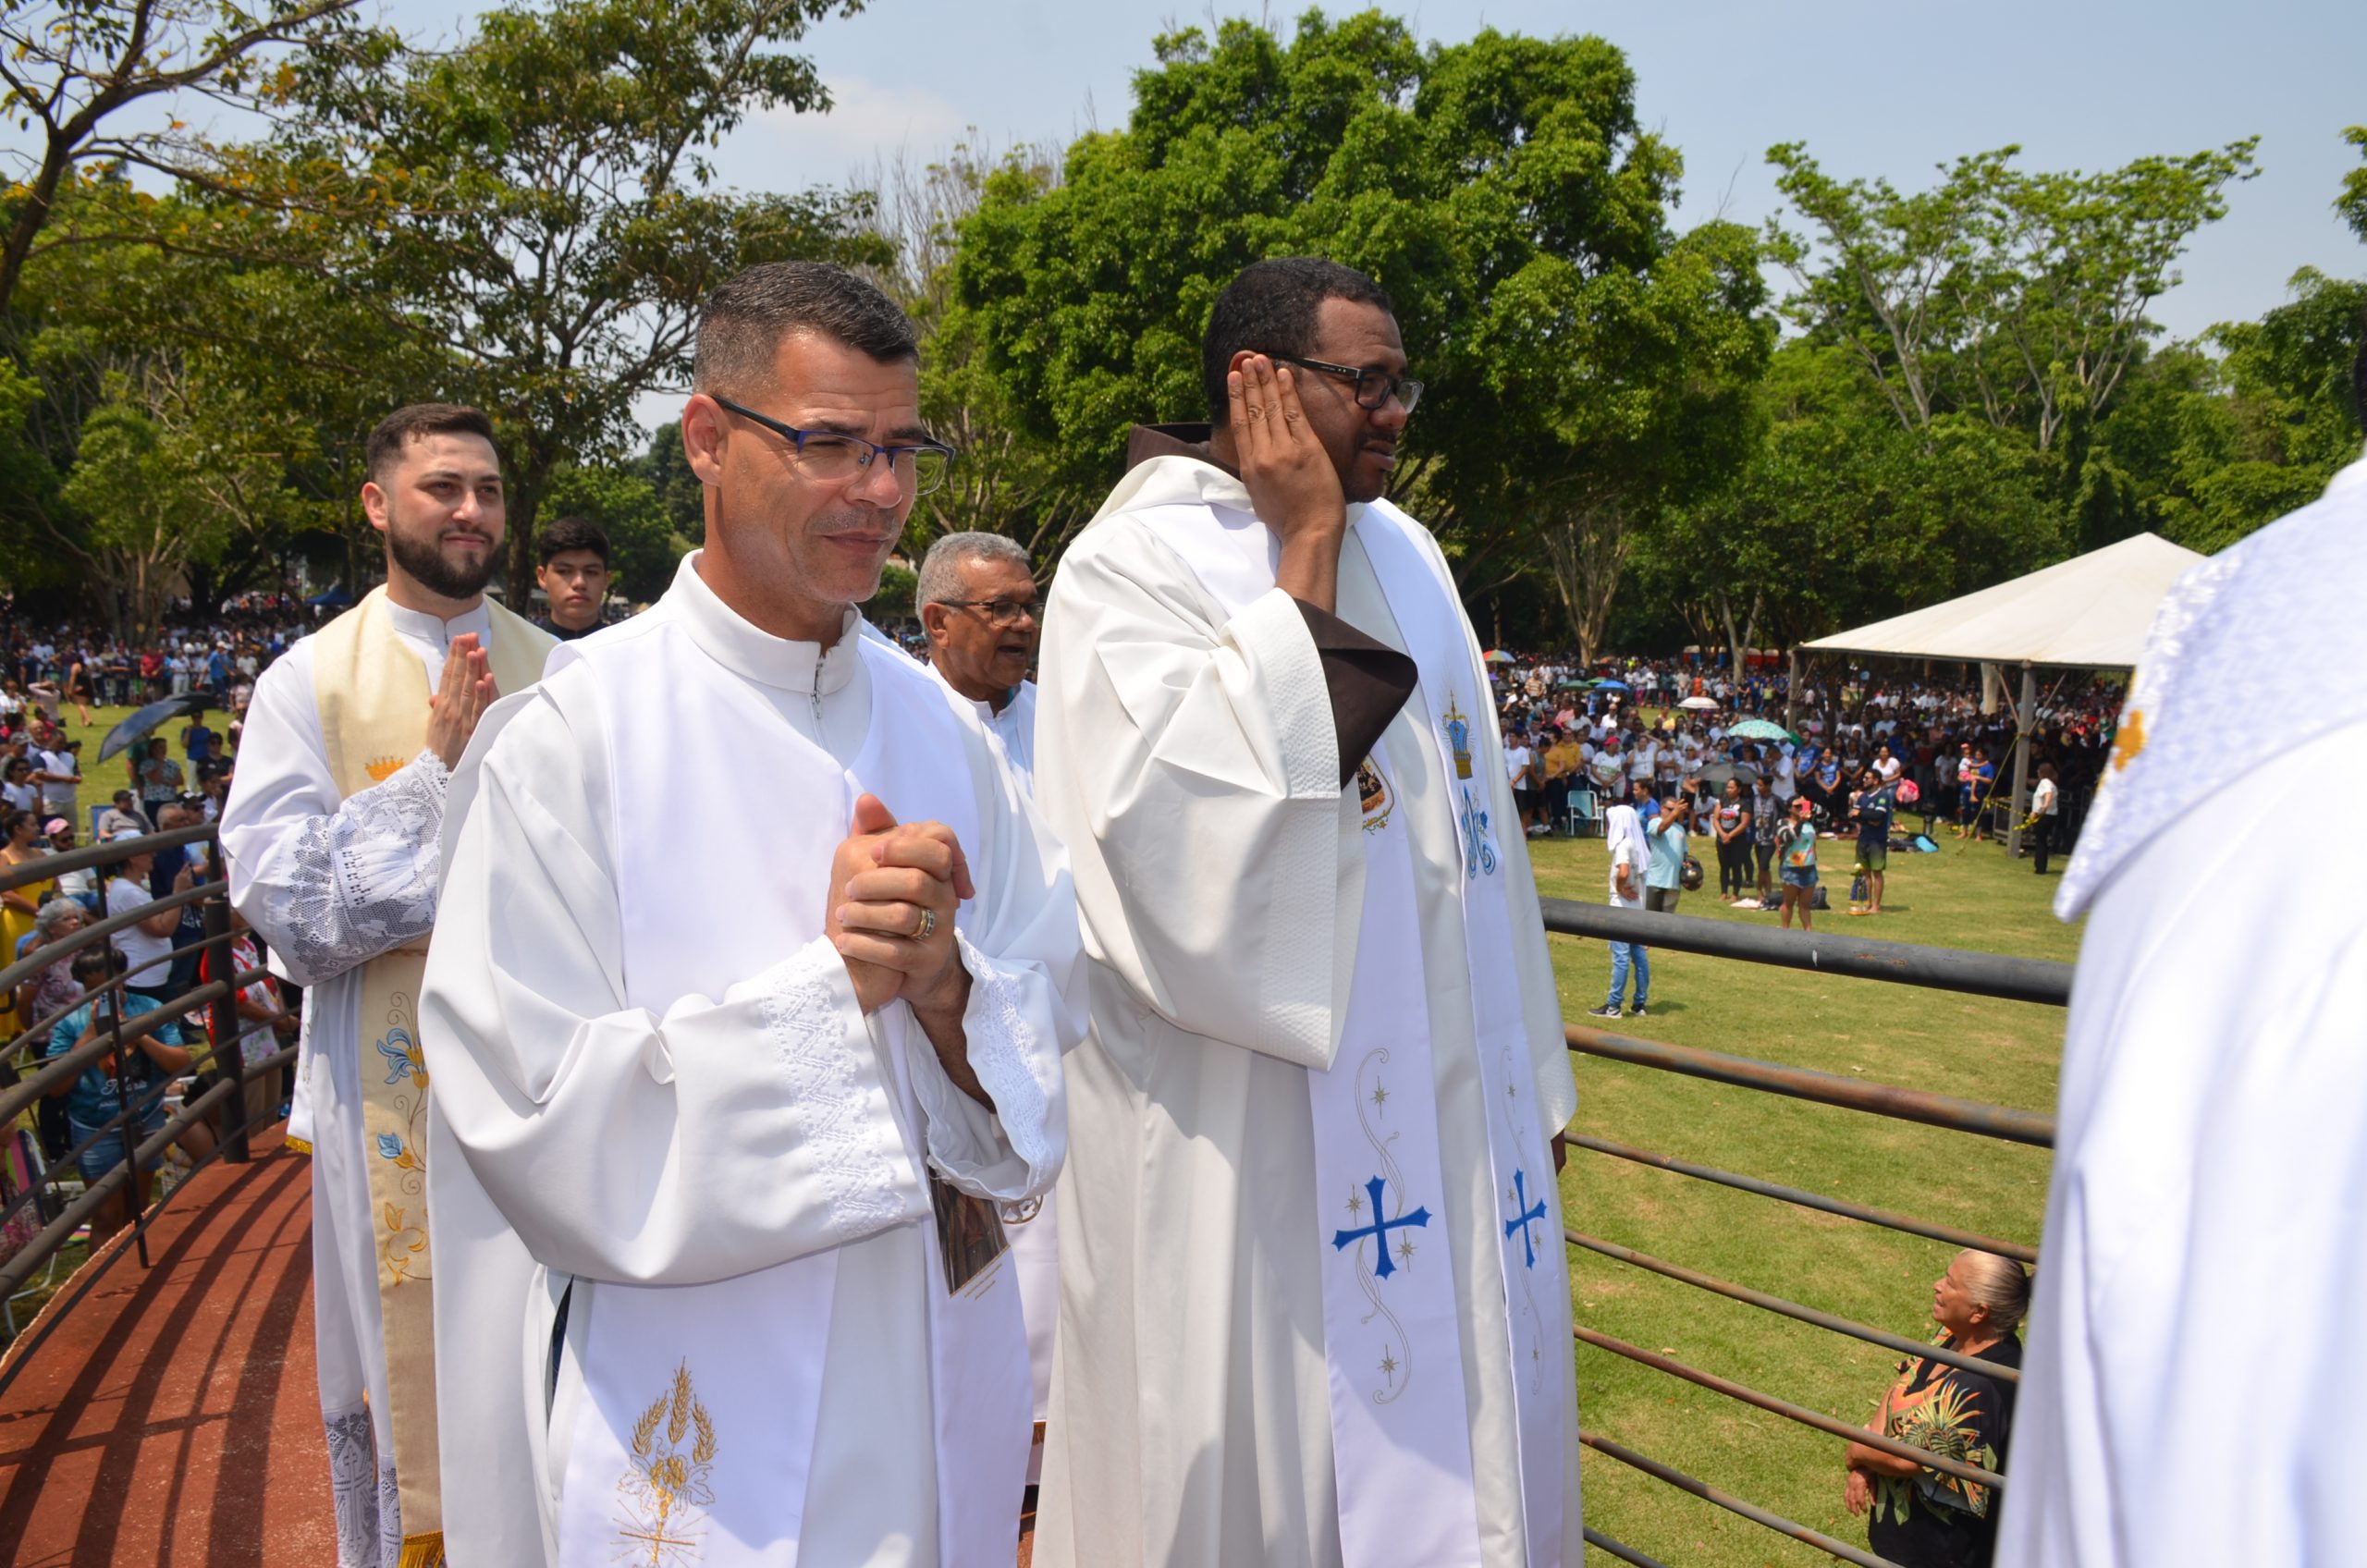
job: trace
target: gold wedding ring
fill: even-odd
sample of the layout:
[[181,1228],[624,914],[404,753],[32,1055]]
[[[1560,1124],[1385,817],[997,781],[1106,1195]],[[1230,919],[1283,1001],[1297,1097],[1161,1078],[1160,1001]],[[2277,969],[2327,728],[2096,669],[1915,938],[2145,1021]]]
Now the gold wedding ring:
[[933,909],[924,908],[921,913],[922,916],[920,925],[914,936],[915,940],[926,941],[932,936],[936,924],[936,918]]

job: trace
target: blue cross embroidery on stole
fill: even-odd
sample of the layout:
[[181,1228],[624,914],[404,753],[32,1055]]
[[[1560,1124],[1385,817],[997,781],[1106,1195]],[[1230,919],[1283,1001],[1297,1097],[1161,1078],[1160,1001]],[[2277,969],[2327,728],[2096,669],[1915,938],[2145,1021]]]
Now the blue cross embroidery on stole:
[[1525,1267],[1533,1268],[1536,1259],[1529,1226],[1545,1219],[1546,1208],[1540,1196],[1533,1205],[1529,1205],[1525,1187],[1525,1171],[1515,1170],[1515,1198],[1516,1217],[1504,1222],[1504,1234],[1508,1238],[1517,1231],[1524,1243]]
[[1332,1243],[1336,1249],[1345,1249],[1365,1236],[1376,1239],[1379,1259],[1374,1271],[1377,1278],[1385,1279],[1397,1269],[1391,1257],[1387,1236],[1390,1230],[1417,1227],[1426,1228],[1430,1218],[1425,1206],[1394,1219],[1383,1218],[1384,1182],[1377,1175],[1366,1184],[1375,1219],[1372,1224],[1356,1230],[1336,1230]]

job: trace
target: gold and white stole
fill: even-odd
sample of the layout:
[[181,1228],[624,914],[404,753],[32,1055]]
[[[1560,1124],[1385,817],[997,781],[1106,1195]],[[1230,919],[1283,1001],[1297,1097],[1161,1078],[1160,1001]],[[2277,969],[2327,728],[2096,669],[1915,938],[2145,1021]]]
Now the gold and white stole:
[[[1435,1085],[1411,839],[1384,741],[1360,769],[1367,875],[1356,959],[1339,1053],[1329,1072],[1309,1071],[1328,1376],[1343,1555],[1349,1568],[1408,1562],[1476,1564],[1479,1536],[1460,1354],[1459,1301],[1449,1271]],[[1566,1281],[1548,1190],[1554,1178],[1546,1133],[1539,1126],[1511,934],[1507,878],[1489,781],[1493,733],[1485,674],[1449,580],[1408,532],[1419,526],[1383,502],[1352,509],[1355,528],[1421,680],[1415,718],[1453,812],[1464,864],[1461,907],[1489,1151],[1501,1219],[1494,1235],[1507,1308],[1529,1563],[1560,1563],[1564,1531],[1564,1407],[1571,1397]],[[1230,615],[1274,587],[1279,543],[1246,509],[1237,482],[1196,463],[1199,472],[1144,476],[1129,502]]]
[[[366,1170],[371,1198],[389,1404],[403,1530],[402,1568],[433,1568],[443,1562],[435,1417],[431,1256],[425,1200],[427,1074],[418,1038],[417,1005],[428,946],[423,936],[367,961],[361,974],[359,1051]],[[381,783],[412,760],[424,747],[432,686],[419,655],[395,632],[382,585],[312,639],[314,694],[330,774],[344,799]],[[498,691],[508,695],[535,683],[553,639],[489,600],[489,659]]]

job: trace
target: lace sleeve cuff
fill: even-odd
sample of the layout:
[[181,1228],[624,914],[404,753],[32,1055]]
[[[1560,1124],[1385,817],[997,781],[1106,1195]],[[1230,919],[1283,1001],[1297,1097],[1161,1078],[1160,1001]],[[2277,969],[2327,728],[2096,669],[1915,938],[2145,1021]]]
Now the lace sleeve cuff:
[[914,1087],[928,1123],[927,1141],[930,1163],[963,1191],[1009,1204],[1049,1193],[1064,1157],[1065,1128],[1056,1121],[1052,1098],[1035,1071],[1037,1062],[1057,1063],[1058,1044],[1031,1019],[1025,975],[995,964],[957,930],[956,940],[963,965],[973,979],[963,1020],[966,1059],[994,1107],[982,1107],[952,1084],[915,1023],[908,1051]]
[[928,1207],[918,1172],[895,1115],[870,1035],[841,957],[827,938],[817,938],[752,983],[763,1040],[780,1070],[813,1170],[827,1198],[828,1231],[842,1243],[918,1219]]
[[437,846],[450,775],[432,750],[424,750],[381,783],[350,796],[331,815],[306,819],[298,830],[292,875],[276,897],[278,924],[287,933],[294,964],[308,983],[316,983],[428,933],[434,924],[440,872]]

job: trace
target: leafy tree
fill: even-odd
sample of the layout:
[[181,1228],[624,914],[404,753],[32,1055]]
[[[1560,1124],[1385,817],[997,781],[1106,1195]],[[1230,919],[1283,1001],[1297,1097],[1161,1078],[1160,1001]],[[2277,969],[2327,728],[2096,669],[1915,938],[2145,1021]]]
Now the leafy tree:
[[2162,356],[2131,382],[2131,398],[2101,429],[2091,467],[2110,476],[2110,497],[2093,499],[2094,511],[2116,521],[2119,533],[2149,528],[2198,550],[2217,551],[2316,497],[2336,471],[2357,456],[2361,437],[2350,381],[2367,296],[2367,281],[2334,280],[2305,267],[2292,281],[2293,299],[2255,322],[2222,325],[2206,335],[2204,345]]
[[1106,486],[1080,475],[1049,443],[1032,437],[1009,380],[997,373],[982,349],[980,314],[957,299],[955,267],[961,227],[985,202],[990,180],[1029,201],[1056,188],[1061,175],[1055,152],[1018,147],[999,157],[965,140],[941,159],[920,165],[902,156],[877,168],[878,229],[895,256],[885,280],[925,335],[920,392],[924,419],[961,454],[944,486],[918,500],[908,521],[905,548],[917,557],[940,533],[973,529],[1000,533],[1019,539],[1043,570],[1097,508]]
[[309,265],[439,357],[441,373],[411,392],[476,400],[497,419],[510,462],[509,594],[521,604],[532,588],[532,536],[553,477],[565,463],[615,460],[634,436],[631,407],[644,391],[685,382],[700,303],[712,285],[746,265],[779,259],[877,260],[883,248],[855,229],[865,203],[843,193],[745,194],[716,189],[706,152],[754,111],[826,109],[829,99],[809,60],[779,50],[835,7],[830,0],[682,0],[660,8],[633,0],[557,0],[548,6],[500,5],[479,18],[474,34],[448,54],[414,53],[383,31],[341,54],[307,55],[271,85],[280,124],[263,144],[222,150],[218,184],[279,214],[293,256]]
[[705,507],[703,484],[690,468],[681,436],[679,421],[659,426],[635,468],[651,484],[665,512],[669,531],[695,546],[705,541]]
[[177,437],[128,399],[99,407],[84,423],[77,462],[62,487],[62,498],[88,520],[88,527],[72,549],[127,606],[130,628],[145,632],[158,627],[168,593],[188,566],[221,546],[230,525],[227,517],[202,505],[199,492],[182,480],[193,454],[185,439]]
[[639,465],[594,465],[564,466],[552,475],[544,508],[549,517],[583,516],[600,527],[608,538],[616,591],[633,603],[649,603],[659,597],[669,584],[681,557],[693,545],[678,533],[661,494]]
[[1920,431],[1949,409],[1975,411],[1993,424],[2027,431],[2045,453],[2073,419],[2102,419],[2127,372],[2159,328],[2144,315],[2152,301],[2178,280],[2174,264],[2198,228],[2226,214],[2225,186],[2251,174],[2256,138],[2182,157],[2145,157],[2104,174],[2026,173],[2013,166],[2014,146],[1958,160],[1934,190],[1903,196],[1883,180],[1834,180],[1796,142],[1771,149],[1781,189],[1809,233],[1769,223],[1770,246],[1797,285],[1786,310],[1796,322],[1847,346],[1907,429]]
[[37,143],[29,175],[9,190],[0,221],[0,311],[7,308],[62,190],[80,166],[92,164],[177,165],[172,145],[182,122],[172,120],[160,131],[122,129],[122,111],[151,100],[192,94],[238,106],[253,106],[255,88],[271,73],[270,55],[284,48],[325,48],[350,37],[356,0],[272,0],[257,7],[217,0],[0,0],[0,116]]
[[[2338,214],[2362,242],[2367,242],[2367,163],[2360,168],[2349,171],[2345,177],[2342,188],[2335,204]],[[2367,160],[2367,126],[2352,126],[2343,132],[2343,140],[2360,151],[2363,160]]]
[[[282,557],[309,539],[346,556],[346,582],[361,588],[379,552],[359,508],[362,438],[407,374],[406,342],[302,271],[230,259],[224,239],[251,217],[245,210],[143,195],[116,178],[85,178],[61,190],[55,229],[60,237],[106,236],[105,242],[44,249],[25,272],[16,323],[27,368],[43,393],[25,419],[0,431],[0,444],[25,442],[61,477],[77,462],[84,419],[104,403],[134,409],[178,458],[160,477],[185,493],[185,510],[220,521],[227,530],[187,556],[188,582],[202,606],[242,586],[277,582]],[[18,498],[24,520],[53,557],[75,562],[109,619],[137,594],[86,553],[86,516],[38,484]]]
[[2030,444],[1971,415],[1947,412],[1919,433],[1905,429],[1846,347],[1795,338],[1777,352],[1757,389],[1748,454],[1727,483],[1671,511],[1645,542],[1640,566],[1647,592],[1683,611],[1706,643],[1722,641],[1735,655],[1763,641],[1795,642],[1995,583],[2059,557],[2064,545],[2061,518]]
[[952,261],[953,309],[975,341],[997,406],[1041,447],[1051,481],[1097,502],[1113,478],[1130,423],[1205,415],[1197,349],[1215,294],[1247,263],[1277,254],[1318,253],[1367,271],[1391,291],[1410,359],[1433,387],[1409,427],[1392,491],[1441,530],[1468,593],[1524,569],[1542,525],[1600,541],[1573,570],[1574,618],[1596,625],[1635,529],[1700,464],[1686,441],[1766,351],[1752,316],[1762,292],[1748,236],[1714,225],[1680,245],[1665,221],[1681,166],[1675,152],[1637,121],[1632,68],[1600,38],[1534,39],[1485,31],[1466,43],[1418,45],[1404,22],[1370,10],[1335,21],[1308,11],[1288,41],[1245,20],[1161,35],[1125,130],[1086,135],[1070,146],[1057,182],[1016,163],[990,173]]

